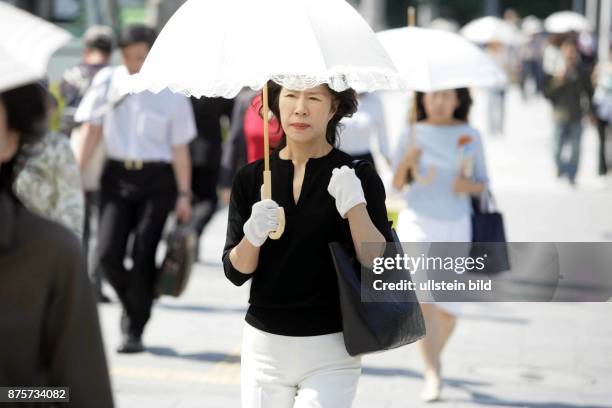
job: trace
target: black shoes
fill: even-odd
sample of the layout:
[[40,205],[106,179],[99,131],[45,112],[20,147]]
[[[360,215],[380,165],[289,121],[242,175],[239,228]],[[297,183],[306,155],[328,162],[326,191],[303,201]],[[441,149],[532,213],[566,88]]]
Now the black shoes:
[[133,335],[124,335],[121,343],[117,349],[117,352],[126,354],[131,353],[139,353],[144,351],[144,347],[142,342],[141,337]]

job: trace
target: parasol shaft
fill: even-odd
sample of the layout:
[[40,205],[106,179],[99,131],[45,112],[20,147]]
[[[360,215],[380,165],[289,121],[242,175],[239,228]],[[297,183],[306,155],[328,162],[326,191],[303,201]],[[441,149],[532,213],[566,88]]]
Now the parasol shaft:
[[271,199],[272,196],[271,191],[271,175],[269,161],[269,124],[268,89],[267,83],[265,83],[262,90],[262,113],[263,119],[264,141],[264,153],[263,194],[263,199]]
[[416,17],[415,8],[411,6],[407,8],[408,22],[408,26],[411,27],[415,27],[416,25]]
[[[264,139],[264,161],[263,184],[262,199],[272,199],[271,184],[271,173],[269,165],[269,119],[268,96],[268,90],[267,83],[265,83],[262,90],[262,100],[263,108],[262,113],[263,117]],[[281,238],[285,228],[285,216],[283,207],[278,207],[278,218],[279,224],[277,230],[271,232],[267,235],[272,239],[276,240]]]
[[270,171],[269,164],[269,126],[268,119],[269,115],[268,100],[268,90],[267,83],[265,83],[262,90],[263,98],[262,96],[263,112],[263,119],[264,141],[264,171]]

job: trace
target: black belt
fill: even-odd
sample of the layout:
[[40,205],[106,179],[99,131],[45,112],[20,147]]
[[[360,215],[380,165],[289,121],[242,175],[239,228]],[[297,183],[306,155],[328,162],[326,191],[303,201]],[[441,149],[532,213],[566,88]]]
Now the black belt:
[[146,169],[167,167],[171,165],[170,163],[161,161],[153,161],[131,160],[125,160],[107,159],[107,162],[111,165],[115,167],[120,167],[127,170],[137,170],[135,171]]

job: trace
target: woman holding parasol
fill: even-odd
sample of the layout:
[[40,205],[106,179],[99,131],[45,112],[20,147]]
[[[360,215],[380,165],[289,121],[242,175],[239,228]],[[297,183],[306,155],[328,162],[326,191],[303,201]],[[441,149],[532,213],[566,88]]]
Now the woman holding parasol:
[[[487,188],[488,179],[482,142],[478,131],[467,123],[472,102],[468,87],[490,87],[506,84],[506,76],[493,61],[481,50],[456,34],[411,26],[377,33],[379,37],[408,86],[416,91],[408,125],[401,136],[394,161],[393,187],[401,190],[409,186],[403,193],[406,207],[399,215],[397,231],[402,242],[472,242],[471,197],[476,197]],[[425,365],[425,386],[421,395],[423,400],[429,402],[439,399],[442,386],[440,356],[454,329],[460,303],[436,302],[422,305],[427,331],[426,337],[419,342]]]
[[[226,276],[235,284],[240,285],[252,278],[250,307],[247,313],[242,345],[242,384],[243,406],[269,406],[280,407],[303,406],[347,407],[351,405],[360,372],[360,358],[349,356],[343,343],[342,322],[335,271],[328,247],[329,242],[337,241],[354,246],[358,256],[368,256],[361,253],[361,243],[391,241],[391,235],[386,215],[384,187],[372,166],[366,167],[361,180],[350,167],[353,158],[335,148],[338,121],[356,111],[356,93],[351,89],[337,93],[324,84],[298,92],[270,83],[270,109],[279,118],[286,136],[281,147],[270,156],[270,167],[274,176],[272,184],[273,200],[260,200],[263,159],[241,169],[235,177],[230,204],[227,236],[223,259]],[[268,241],[267,236],[278,227],[278,205],[285,209],[286,226],[282,238]]]
[[[423,93],[418,92],[416,96],[417,112],[417,123],[407,128],[402,135],[396,158],[393,185],[398,190],[409,184],[409,188],[404,194],[406,208],[400,212],[398,219],[398,234],[402,242],[471,242],[472,234],[470,196],[477,196],[485,190],[488,182],[484,152],[479,132],[468,124],[468,114],[472,102],[469,91],[464,88]],[[461,304],[454,302],[422,303],[427,332],[426,337],[419,342],[425,365],[425,386],[421,396],[424,401],[431,402],[439,398],[442,385],[440,356],[455,327]],[[421,176],[424,168],[435,169],[428,178]]]
[[[352,403],[360,373],[360,358],[349,356],[344,345],[336,273],[328,246],[328,242],[337,241],[354,247],[359,260],[371,259],[372,254],[362,248],[362,243],[392,241],[391,232],[386,214],[384,186],[372,166],[362,166],[358,176],[352,168],[352,158],[335,148],[339,121],[353,114],[357,107],[356,92],[396,88],[400,85],[395,68],[366,22],[344,0],[236,0],[221,2],[190,0],[169,21],[149,54],[132,90],[146,89],[158,91],[166,87],[186,94],[233,97],[244,86],[263,90],[262,118],[268,118],[268,108],[279,120],[286,136],[277,151],[268,154],[268,120],[264,120],[264,158],[241,169],[234,178],[228,220],[228,230],[223,259],[225,273],[232,282],[239,285],[252,278],[250,304],[243,335],[242,358],[242,399],[244,407],[349,407]],[[254,47],[251,40],[254,34],[263,39],[261,48]],[[197,48],[201,52],[188,54],[180,50]],[[271,43],[278,52],[269,52]]]

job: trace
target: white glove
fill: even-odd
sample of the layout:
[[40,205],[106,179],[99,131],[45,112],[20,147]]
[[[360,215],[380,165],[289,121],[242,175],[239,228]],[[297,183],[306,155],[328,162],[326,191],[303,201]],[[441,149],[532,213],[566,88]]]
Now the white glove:
[[269,232],[274,231],[278,228],[279,223],[278,216],[278,204],[274,201],[270,199],[257,202],[253,205],[251,215],[242,228],[246,238],[253,246],[260,247],[266,241]]
[[367,204],[364,195],[360,179],[356,175],[354,170],[346,166],[342,166],[341,168],[335,168],[332,172],[332,176],[327,189],[329,193],[335,200],[337,209],[342,218],[346,218],[346,213],[355,206],[362,203]]

